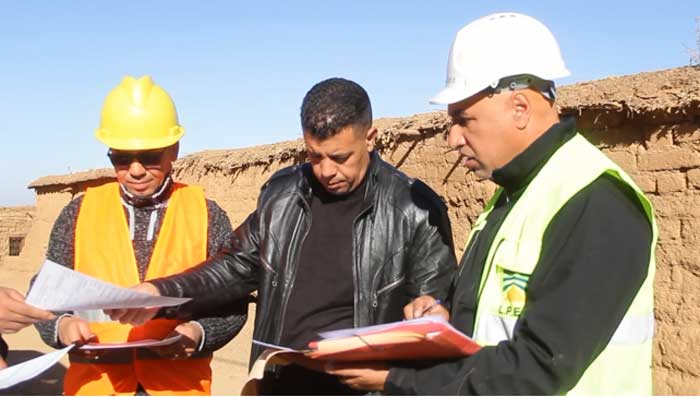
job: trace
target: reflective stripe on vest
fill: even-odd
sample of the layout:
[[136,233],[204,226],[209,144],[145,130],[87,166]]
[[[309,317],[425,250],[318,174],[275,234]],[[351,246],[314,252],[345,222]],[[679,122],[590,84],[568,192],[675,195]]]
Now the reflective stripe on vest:
[[[488,252],[480,282],[478,304],[474,327],[474,339],[484,345],[494,345],[504,340],[512,339],[517,320],[527,304],[527,282],[539,260],[543,236],[549,223],[563,206],[576,194],[606,172],[623,184],[629,185],[635,192],[651,224],[653,233],[647,276],[608,345],[586,370],[569,394],[651,394],[651,356],[654,327],[653,302],[653,281],[655,269],[655,245],[658,233],[650,202],[626,173],[581,136],[578,134],[558,149],[529,185],[503,221]],[[477,226],[485,221],[503,190],[499,188],[477,220]]]
[[[615,345],[626,345],[643,344],[652,341],[654,333],[654,314],[638,315],[625,316],[608,344]],[[504,340],[508,340],[512,339],[517,317],[495,315],[490,313],[483,313],[480,319],[480,324],[484,325],[479,327],[473,338],[483,344],[492,345]]]
[[[211,395],[211,377],[210,358],[195,358],[184,360],[160,359],[134,349],[129,352],[133,359],[126,363],[125,357],[105,357],[104,363],[87,363],[83,360],[72,360],[64,381],[64,393],[68,395],[133,395],[138,383],[151,395]],[[123,287],[129,287],[139,283],[138,269],[117,182],[88,189],[81,204],[76,224],[75,241],[75,270]],[[204,261],[207,256],[208,213],[202,188],[175,183],[146,274],[146,280],[179,273]],[[90,317],[90,328],[102,342],[132,341],[151,338],[160,340],[170,334],[180,322],[172,320],[152,320],[142,326],[134,327],[113,322],[106,322],[104,317],[98,315]]]

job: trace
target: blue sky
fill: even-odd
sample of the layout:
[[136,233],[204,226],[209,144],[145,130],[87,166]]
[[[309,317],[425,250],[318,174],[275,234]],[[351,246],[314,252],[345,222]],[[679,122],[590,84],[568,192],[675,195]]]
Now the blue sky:
[[109,166],[105,149],[94,137],[104,96],[127,74],[149,74],[173,96],[186,134],[180,146],[183,154],[209,149],[248,147],[301,137],[297,112],[303,95],[316,82],[336,75],[357,81],[369,91],[376,117],[402,116],[441,109],[426,102],[443,84],[448,50],[457,30],[473,19],[497,11],[518,11],[541,19],[556,34],[572,76],[558,83],[562,84],[686,65],[689,59],[684,46],[695,47],[695,16],[700,16],[700,3],[696,0],[652,3],[635,1],[370,1],[300,1],[278,2],[254,1],[63,1],[3,0],[0,4],[0,143],[0,205],[34,204],[33,191],[26,189],[28,183],[41,176]]

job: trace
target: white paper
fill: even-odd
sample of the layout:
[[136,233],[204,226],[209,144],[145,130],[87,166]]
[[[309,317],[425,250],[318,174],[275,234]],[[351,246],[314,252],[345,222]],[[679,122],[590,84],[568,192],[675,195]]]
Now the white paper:
[[163,307],[179,305],[190,300],[189,298],[159,297],[117,286],[72,270],[46,259],[27,297],[26,302],[34,306],[51,311],[65,311],[128,308]]
[[289,352],[302,353],[305,351],[300,350],[296,350],[289,347],[273,344],[264,342],[254,339],[253,338],[252,343],[269,349],[282,351]]
[[350,328],[328,331],[319,333],[319,336],[324,339],[335,339],[372,333],[383,331],[387,331],[398,326],[403,326],[407,324],[445,323],[449,325],[445,319],[438,315],[431,315],[404,321],[357,328]]
[[153,339],[148,339],[119,343],[91,343],[81,346],[80,349],[85,350],[92,350],[115,349],[125,348],[146,347],[152,347],[169,345],[181,339],[182,335],[175,335],[175,336],[161,340]]
[[59,361],[74,345],[70,345],[65,348],[48,353],[16,365],[0,370],[0,389],[5,389],[35,377],[39,375]]

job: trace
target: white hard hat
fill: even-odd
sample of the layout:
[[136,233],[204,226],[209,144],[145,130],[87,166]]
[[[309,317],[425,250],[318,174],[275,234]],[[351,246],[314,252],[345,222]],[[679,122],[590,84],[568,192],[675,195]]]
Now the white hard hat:
[[452,104],[468,98],[490,86],[495,88],[501,78],[517,75],[532,75],[544,80],[553,80],[571,75],[563,61],[558,43],[548,28],[534,18],[519,13],[497,13],[480,18],[463,27],[457,34],[451,48],[448,61],[446,87],[429,101],[435,104]]

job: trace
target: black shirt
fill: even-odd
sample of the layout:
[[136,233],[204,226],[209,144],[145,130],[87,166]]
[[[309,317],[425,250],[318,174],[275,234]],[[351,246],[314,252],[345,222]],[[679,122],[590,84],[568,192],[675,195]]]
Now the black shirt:
[[310,184],[313,192],[310,205],[311,213],[311,224],[303,243],[292,289],[284,318],[284,325],[281,344],[297,349],[307,348],[310,341],[318,340],[318,332],[353,327],[354,302],[353,261],[353,222],[367,205],[364,200],[365,181],[347,195],[331,195],[311,176]]
[[[407,363],[392,369],[385,385],[387,394],[482,394],[511,395],[516,394],[547,395],[564,394],[574,386],[587,367],[607,345],[647,275],[652,234],[650,224],[632,189],[604,175],[574,195],[558,212],[545,231],[540,259],[530,277],[526,292],[526,306],[515,327],[513,339],[485,348],[471,357],[432,363]],[[570,119],[554,126],[503,168],[494,171],[493,180],[506,190],[488,218],[486,226],[465,251],[451,298],[451,322],[463,332],[472,335],[477,301],[477,291],[486,256],[498,227],[526,187],[554,152],[575,135],[575,123]]]
[[[311,223],[302,246],[293,284],[285,314],[281,341],[282,345],[298,349],[308,348],[308,342],[319,339],[319,332],[353,327],[354,310],[353,241],[353,222],[370,204],[365,201],[366,179],[351,192],[345,195],[330,195],[312,175],[309,182],[313,192],[310,205]],[[294,365],[281,367],[276,373],[266,373],[261,386],[261,394],[272,395],[288,394],[309,395],[346,395],[363,394],[344,385],[334,376],[313,371]]]

